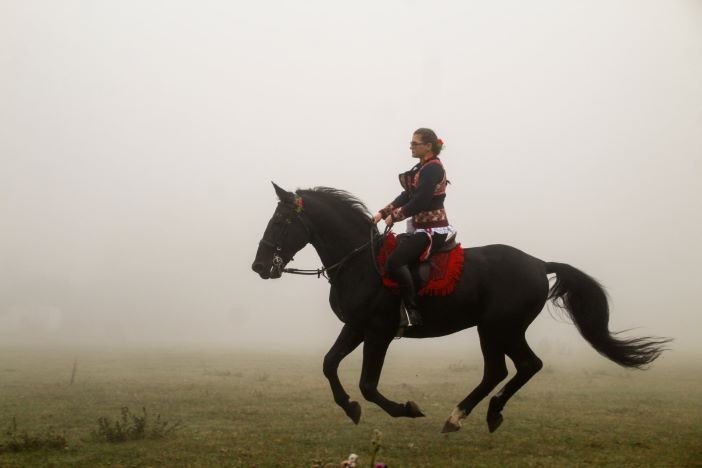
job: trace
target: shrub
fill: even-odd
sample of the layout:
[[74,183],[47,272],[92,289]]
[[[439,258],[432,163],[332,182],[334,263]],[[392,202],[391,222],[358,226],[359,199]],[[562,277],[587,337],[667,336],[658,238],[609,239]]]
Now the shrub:
[[143,439],[157,439],[165,437],[175,432],[180,426],[180,420],[174,424],[161,420],[160,414],[157,414],[155,420],[150,419],[148,414],[146,408],[142,408],[142,415],[136,415],[130,412],[129,407],[121,407],[121,418],[114,421],[107,417],[100,417],[98,420],[98,429],[93,432],[93,437],[102,441],[114,443]]
[[67,448],[67,443],[64,435],[55,433],[53,428],[49,427],[45,433],[36,435],[25,432],[18,432],[16,418],[13,417],[12,422],[5,433],[6,441],[0,444],[0,453],[11,452],[19,452],[45,450],[60,450]]

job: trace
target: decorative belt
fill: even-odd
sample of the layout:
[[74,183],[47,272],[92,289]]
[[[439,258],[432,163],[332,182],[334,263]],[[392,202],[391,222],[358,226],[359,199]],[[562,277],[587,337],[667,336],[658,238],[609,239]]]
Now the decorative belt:
[[413,216],[413,224],[417,227],[433,227],[446,226],[448,225],[448,221],[445,209],[443,208],[434,210],[421,212]]

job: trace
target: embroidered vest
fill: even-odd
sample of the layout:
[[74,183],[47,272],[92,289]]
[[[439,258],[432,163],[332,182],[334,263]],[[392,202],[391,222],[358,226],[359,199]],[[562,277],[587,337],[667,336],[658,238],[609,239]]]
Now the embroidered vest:
[[[399,175],[399,181],[404,190],[408,190],[410,194],[414,193],[417,188],[422,170],[431,164],[438,164],[443,168],[442,162],[438,159],[435,158],[428,161],[417,169],[416,167]],[[446,171],[444,169],[444,174],[442,179],[435,188],[434,192],[434,196],[445,195],[447,183]]]

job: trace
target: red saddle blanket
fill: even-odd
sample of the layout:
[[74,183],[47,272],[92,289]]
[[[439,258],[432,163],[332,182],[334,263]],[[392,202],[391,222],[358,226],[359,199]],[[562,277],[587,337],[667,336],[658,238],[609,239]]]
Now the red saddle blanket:
[[[434,253],[429,257],[430,267],[429,281],[418,291],[418,295],[444,296],[452,294],[461,275],[463,269],[464,259],[464,252],[459,242],[452,250],[444,252]],[[399,289],[399,285],[387,276],[385,269],[385,263],[389,255],[394,249],[396,245],[396,235],[391,231],[387,236],[383,245],[379,250],[377,257],[378,266],[382,276],[384,285],[395,290]]]

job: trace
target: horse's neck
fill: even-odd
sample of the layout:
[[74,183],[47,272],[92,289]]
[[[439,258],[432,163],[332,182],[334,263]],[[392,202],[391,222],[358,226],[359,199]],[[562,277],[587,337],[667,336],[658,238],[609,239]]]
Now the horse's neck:
[[354,250],[368,241],[360,231],[359,227],[348,223],[344,226],[318,220],[316,220],[315,224],[313,228],[314,235],[311,242],[318,254],[324,266],[329,267],[340,261]]

